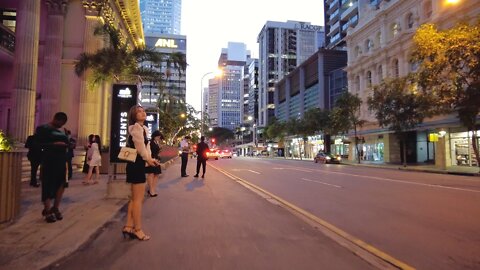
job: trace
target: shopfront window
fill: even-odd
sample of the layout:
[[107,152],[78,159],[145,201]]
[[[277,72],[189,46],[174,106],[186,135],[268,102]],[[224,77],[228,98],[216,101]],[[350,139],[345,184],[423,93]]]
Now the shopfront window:
[[373,140],[368,140],[364,143],[362,147],[361,156],[362,160],[369,161],[383,162],[384,160],[384,145],[383,138],[377,138]]
[[[450,137],[451,155],[452,164],[450,165],[457,166],[478,166],[473,149],[472,142],[472,132],[457,132],[455,133],[451,133]],[[477,146],[480,141],[477,137]],[[479,134],[479,131],[476,132]]]

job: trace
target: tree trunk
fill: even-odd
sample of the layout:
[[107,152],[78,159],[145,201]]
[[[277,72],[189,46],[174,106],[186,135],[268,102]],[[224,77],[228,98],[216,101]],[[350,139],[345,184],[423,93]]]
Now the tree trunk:
[[480,160],[479,151],[477,143],[477,138],[476,131],[475,129],[472,133],[472,145],[474,153],[475,153],[475,157],[477,162],[477,166],[480,167]]
[[407,140],[406,135],[400,135],[402,136],[401,138],[401,142],[403,142],[403,166],[406,167],[407,165],[407,159],[406,161],[407,155]]
[[357,134],[357,130],[355,126],[354,130],[355,140],[355,146],[357,154],[357,161],[359,165],[361,162],[360,157],[361,159],[361,155],[360,152],[358,148],[358,144],[359,140]]

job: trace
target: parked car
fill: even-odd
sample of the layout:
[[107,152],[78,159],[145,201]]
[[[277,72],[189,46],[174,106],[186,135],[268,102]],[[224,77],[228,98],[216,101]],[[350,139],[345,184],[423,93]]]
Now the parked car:
[[210,149],[209,153],[208,151],[207,154],[207,160],[211,158],[215,158],[213,159],[218,160],[220,156],[220,150],[218,149]]
[[338,164],[341,163],[341,157],[338,155],[334,155],[329,153],[325,153],[320,151],[321,152],[318,152],[314,159],[314,162],[317,163],[338,163]]
[[220,151],[220,158],[232,158],[233,154],[232,151],[231,151],[227,149],[224,149]]

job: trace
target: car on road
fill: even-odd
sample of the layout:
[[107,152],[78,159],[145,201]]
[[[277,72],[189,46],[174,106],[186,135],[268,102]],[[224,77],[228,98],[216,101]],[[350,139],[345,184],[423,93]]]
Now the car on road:
[[211,158],[217,160],[219,159],[220,155],[220,150],[218,149],[210,149],[209,153],[208,151],[207,154],[207,160]]
[[317,163],[325,163],[323,164],[330,163],[335,163],[340,164],[341,162],[341,158],[339,155],[335,155],[328,153],[326,153],[319,151],[315,157],[314,158],[314,162]]
[[228,149],[224,149],[220,151],[220,158],[232,158],[233,156],[233,154],[231,150]]

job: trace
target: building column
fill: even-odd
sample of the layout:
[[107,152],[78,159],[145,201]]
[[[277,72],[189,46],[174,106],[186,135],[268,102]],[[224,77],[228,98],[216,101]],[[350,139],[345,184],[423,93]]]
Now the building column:
[[299,74],[299,83],[300,107],[300,113],[303,119],[304,116],[305,110],[305,67],[300,67]]
[[[99,104],[101,104],[102,98],[101,93],[103,89],[97,86],[93,89],[90,88],[94,86],[90,86],[87,81],[91,72],[87,71],[81,78],[79,109],[78,132],[78,140],[79,144],[85,144],[87,141],[88,134],[100,134],[101,118],[99,112]],[[102,38],[94,35],[94,31],[97,26],[103,24],[100,15],[101,6],[99,6],[93,1],[84,1],[85,15],[84,49],[84,53],[95,53],[99,48],[103,47],[103,43]],[[106,138],[102,138],[103,141]]]
[[40,1],[22,0],[17,11],[16,34],[16,41],[13,77],[14,82],[11,102],[12,108],[12,120],[9,126],[12,127],[12,135],[14,139],[21,141],[25,141],[28,135],[32,134],[34,130],[35,104],[38,63],[40,12],[41,5]]
[[60,107],[61,85],[62,60],[64,33],[64,18],[67,8],[67,0],[47,0],[46,3],[48,12],[45,45],[44,70],[43,75],[43,85],[41,93],[40,123],[45,123],[50,121],[55,113],[59,111]]

